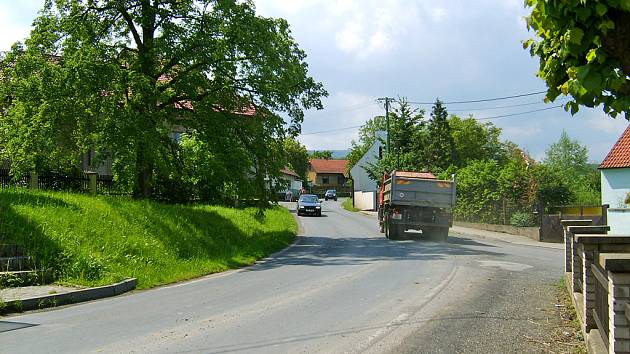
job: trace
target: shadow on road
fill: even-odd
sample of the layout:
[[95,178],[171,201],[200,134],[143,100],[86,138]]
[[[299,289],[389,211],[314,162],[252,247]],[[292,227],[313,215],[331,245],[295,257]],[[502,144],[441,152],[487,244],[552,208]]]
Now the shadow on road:
[[452,256],[476,256],[480,255],[493,256],[501,256],[505,254],[491,251],[495,246],[489,245],[472,240],[455,237],[449,237],[449,243],[440,243],[421,241],[391,241],[383,237],[369,237],[365,238],[351,237],[336,238],[323,236],[300,236],[298,242],[288,250],[262,263],[249,267],[245,271],[261,271],[289,265],[322,266],[347,265],[360,265],[383,261],[431,261],[443,259]]
[[4,321],[0,321],[0,333],[7,332],[20,329],[36,326],[38,325],[36,324],[24,323],[18,322]]

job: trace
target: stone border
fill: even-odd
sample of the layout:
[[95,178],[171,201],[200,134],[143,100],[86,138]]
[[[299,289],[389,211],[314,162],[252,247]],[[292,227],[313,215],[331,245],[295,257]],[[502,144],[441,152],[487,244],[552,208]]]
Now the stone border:
[[0,309],[0,314],[6,314],[46,308],[68,304],[77,303],[119,295],[134,289],[137,284],[137,278],[130,278],[114,284],[98,287],[82,289],[60,294],[55,294],[16,300],[7,301],[4,307]]
[[507,233],[509,234],[527,237],[535,241],[541,242],[538,227],[517,227],[509,225],[488,224],[484,223],[477,223],[458,221],[454,221],[452,225],[495,232]]

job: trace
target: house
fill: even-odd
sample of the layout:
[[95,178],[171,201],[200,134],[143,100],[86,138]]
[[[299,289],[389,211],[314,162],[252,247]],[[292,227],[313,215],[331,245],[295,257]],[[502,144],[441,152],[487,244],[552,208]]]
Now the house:
[[295,196],[299,195],[299,192],[302,188],[302,181],[299,175],[293,171],[285,167],[285,168],[281,170],[281,178],[289,183],[288,188],[292,193]]
[[612,148],[599,167],[601,174],[601,182],[602,204],[609,204],[607,222],[610,227],[610,234],[630,234],[630,126],[628,126],[624,132]]
[[350,170],[350,174],[353,181],[353,194],[354,206],[362,210],[376,210],[377,206],[377,198],[379,186],[378,181],[373,180],[369,175],[366,170],[369,166],[377,163],[382,157],[385,146],[384,142],[387,136],[385,131],[380,131],[376,133],[376,140],[368,150]]
[[347,182],[349,178],[347,172],[348,160],[322,159],[311,159],[309,165],[308,178],[313,190],[313,193],[322,194],[328,189],[337,189],[338,195],[351,192]]

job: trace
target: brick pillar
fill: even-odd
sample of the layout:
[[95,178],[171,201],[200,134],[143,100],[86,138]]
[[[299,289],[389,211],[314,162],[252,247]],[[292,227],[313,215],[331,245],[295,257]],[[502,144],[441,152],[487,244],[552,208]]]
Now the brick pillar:
[[31,173],[30,171],[30,183],[29,188],[35,190],[39,189],[38,188],[38,176],[37,172],[32,171]]
[[626,305],[630,303],[630,273],[619,273],[608,271],[608,277],[609,281],[608,285],[609,323],[609,353],[625,353],[630,352],[630,328],[629,323],[625,314]]
[[595,307],[595,288],[597,280],[592,272],[592,268],[591,267],[594,262],[594,254],[597,249],[597,245],[591,244],[580,244],[582,264],[582,276],[584,319],[583,326],[583,333],[587,333],[592,329],[597,327],[596,323],[593,316],[593,310]]
[[572,243],[574,242],[573,237],[573,233],[570,232],[569,227],[574,226],[587,226],[592,224],[592,219],[585,219],[583,220],[561,220],[560,222],[563,227],[564,240],[565,244],[565,272],[572,272],[573,263],[572,258],[573,260]]
[[89,182],[89,190],[92,195],[96,195],[97,191],[97,175],[99,175],[95,172],[86,172],[87,176],[88,174]]

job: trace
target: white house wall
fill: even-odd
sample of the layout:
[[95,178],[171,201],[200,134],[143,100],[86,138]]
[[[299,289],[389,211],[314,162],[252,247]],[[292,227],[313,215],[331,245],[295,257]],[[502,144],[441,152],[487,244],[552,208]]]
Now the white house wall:
[[377,192],[368,192],[354,191],[354,206],[361,210],[375,210],[376,208]]
[[627,193],[630,193],[630,168],[620,168],[616,169],[605,169],[601,170],[601,174],[602,204],[608,204],[609,206],[607,221],[611,229],[609,234],[630,234],[630,206],[624,203]]
[[375,142],[350,171],[353,181],[353,187],[354,191],[378,191],[378,185],[377,181],[372,180],[364,168],[371,164],[375,164],[379,159],[379,149],[382,145],[381,139],[386,139],[386,132],[377,132],[378,137]]

